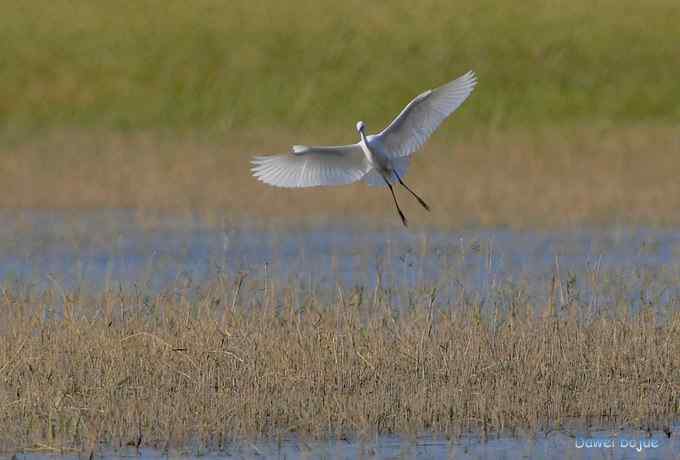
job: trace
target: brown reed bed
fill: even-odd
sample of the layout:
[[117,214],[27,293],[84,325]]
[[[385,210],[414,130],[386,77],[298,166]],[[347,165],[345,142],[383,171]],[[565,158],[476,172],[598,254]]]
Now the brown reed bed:
[[[546,128],[527,131],[480,131],[457,134],[453,124],[435,135],[432,143],[414,158],[407,182],[433,204],[433,213],[424,212],[407,194],[399,195],[413,224],[445,226],[476,225],[509,225],[515,227],[558,227],[616,222],[646,226],[680,224],[680,181],[680,139],[676,126],[580,127]],[[180,137],[160,134],[114,134],[107,132],[59,132],[22,143],[4,142],[0,148],[0,208],[130,208],[197,214],[213,220],[255,218],[271,223],[334,220],[337,216],[395,220],[388,192],[358,184],[346,187],[299,190],[276,189],[262,184],[251,178],[249,161],[252,154],[286,152],[292,143],[316,144],[354,141],[353,130],[340,133],[249,132],[225,134],[219,138]]]
[[156,295],[138,288],[110,289],[87,295],[78,290],[66,291],[56,286],[41,292],[24,285],[5,286],[0,301],[0,444],[3,450],[40,449],[89,451],[105,446],[150,446],[161,449],[197,444],[217,449],[236,439],[279,439],[293,435],[310,438],[359,438],[380,433],[425,433],[455,437],[470,430],[484,436],[563,429],[573,425],[667,429],[680,411],[680,314],[671,304],[664,314],[653,304],[636,309],[617,303],[593,310],[573,296],[562,302],[556,294],[545,304],[531,304],[512,294],[486,307],[465,299],[442,305],[435,290],[411,290],[409,306],[395,308],[387,290],[338,289],[335,300],[322,303],[311,294],[259,280],[221,279],[192,288],[180,285]]

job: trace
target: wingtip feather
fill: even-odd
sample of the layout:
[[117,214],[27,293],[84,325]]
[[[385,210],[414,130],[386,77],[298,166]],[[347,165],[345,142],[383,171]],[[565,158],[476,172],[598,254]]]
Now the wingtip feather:
[[474,71],[470,70],[460,78],[462,79],[468,83],[469,85],[474,86],[478,83],[478,78]]

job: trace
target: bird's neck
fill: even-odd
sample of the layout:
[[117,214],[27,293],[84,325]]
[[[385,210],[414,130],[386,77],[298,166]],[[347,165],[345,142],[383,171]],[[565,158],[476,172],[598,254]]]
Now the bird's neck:
[[363,131],[359,131],[361,140],[360,144],[365,155],[368,161],[371,163],[373,162],[373,154],[369,147],[367,139]]
[[363,130],[360,130],[359,132],[361,141],[367,144],[367,139]]

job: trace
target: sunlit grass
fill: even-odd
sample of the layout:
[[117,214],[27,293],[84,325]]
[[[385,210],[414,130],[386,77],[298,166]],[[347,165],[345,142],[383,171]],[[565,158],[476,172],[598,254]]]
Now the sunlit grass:
[[[46,448],[85,451],[129,445],[166,449],[191,445],[222,449],[232,440],[266,438],[365,438],[379,433],[426,434],[454,438],[470,430],[484,437],[578,427],[625,427],[668,431],[679,413],[680,325],[676,298],[634,308],[618,300],[594,304],[570,290],[571,280],[555,278],[544,288],[551,294],[545,304],[533,304],[512,288],[484,303],[465,295],[447,302],[431,287],[403,288],[409,304],[395,307],[390,286],[337,288],[334,300],[321,301],[310,287],[280,284],[253,272],[246,280],[240,275],[222,276],[194,287],[180,282],[163,292],[153,294],[137,287],[105,289],[89,294],[82,290],[64,290],[57,284],[43,292],[21,284],[5,286],[0,297],[0,421],[0,449]],[[574,276],[596,286],[607,282],[607,272],[589,280],[585,272]]]
[[673,38],[680,34],[680,5],[672,0],[622,1],[437,2],[340,2],[198,1],[83,2],[34,0],[28,3],[0,2],[0,172],[0,207],[76,208],[105,207],[205,210],[232,217],[326,220],[335,215],[393,218],[388,198],[379,189],[364,193],[364,186],[302,192],[273,190],[255,182],[248,174],[250,154],[286,152],[292,143],[320,144],[355,141],[354,122],[363,118],[371,132],[382,128],[416,93],[473,69],[479,74],[480,87],[415,160],[408,181],[432,202],[434,212],[426,215],[403,198],[413,225],[580,225],[613,221],[649,225],[677,223],[678,123],[680,119],[680,59]]
[[36,128],[72,126],[120,129],[202,129],[220,136],[231,128],[337,129],[363,118],[373,130],[383,126],[414,94],[473,69],[479,74],[480,88],[456,116],[456,127],[510,127],[598,120],[621,122],[647,120],[676,123],[680,118],[680,84],[680,59],[674,39],[680,34],[680,5],[675,0],[633,1],[532,1],[420,2],[401,0],[387,4],[358,1],[237,1],[159,2],[51,1],[33,0],[27,3],[5,2],[0,3],[0,81],[0,117],[3,133],[23,137]]
[[[408,194],[398,189],[398,196],[414,228],[433,226],[495,226],[563,228],[616,223],[647,226],[679,224],[680,194],[680,138],[677,129],[637,124],[625,127],[611,126],[476,132],[457,137],[438,132],[431,143],[416,155],[406,180],[433,206],[430,214],[421,209]],[[305,137],[289,131],[262,130],[257,134],[229,133],[223,141],[206,140],[199,134],[183,137],[154,134],[113,134],[109,132],[61,131],[16,145],[6,145],[0,157],[0,206],[7,208],[58,208],[62,209],[123,208],[199,215],[221,222],[226,218],[235,224],[247,218],[268,225],[332,222],[345,222],[356,217],[366,222],[399,224],[388,192],[361,183],[344,187],[287,190],[270,187],[255,180],[249,173],[251,154],[284,152],[294,143],[314,143],[351,141],[354,133],[332,132]]]
[[[405,192],[398,195],[415,231],[425,227],[475,227],[558,228],[620,224],[648,226],[680,225],[680,52],[680,3],[674,0],[412,2],[322,1],[56,1],[0,2],[0,208],[73,210],[134,208],[137,225],[151,231],[164,228],[162,213],[225,232],[254,222],[275,229],[312,223],[370,226],[399,225],[388,192],[360,184],[339,188],[283,191],[260,184],[248,174],[251,154],[287,152],[289,145],[355,142],[354,122],[363,118],[371,132],[378,130],[416,94],[473,69],[479,74],[479,88],[414,160],[407,182],[433,205],[426,214]],[[39,449],[82,451],[127,444],[165,448],[195,445],[222,447],[232,439],[282,438],[291,434],[318,439],[364,437],[380,433],[422,433],[454,437],[469,430],[487,436],[562,429],[569,425],[669,429],[680,413],[680,344],[676,270],[635,269],[546,274],[547,283],[528,287],[544,294],[538,302],[514,279],[501,279],[492,297],[461,289],[459,298],[443,298],[438,288],[467,279],[460,266],[410,286],[390,285],[369,274],[352,286],[308,284],[272,273],[276,265],[240,273],[234,260],[213,278],[196,283],[180,276],[168,289],[152,290],[146,284],[154,269],[174,261],[151,261],[147,273],[128,286],[108,279],[102,288],[78,279],[65,288],[66,270],[38,280],[7,276],[0,290],[0,450]],[[59,225],[43,233],[19,213],[0,230],[2,250],[27,260],[55,240],[71,249],[108,244],[123,232],[114,212],[101,227]],[[593,291],[591,299],[578,290],[582,285]],[[360,253],[363,266],[371,254]],[[14,249],[19,240],[32,244]]]

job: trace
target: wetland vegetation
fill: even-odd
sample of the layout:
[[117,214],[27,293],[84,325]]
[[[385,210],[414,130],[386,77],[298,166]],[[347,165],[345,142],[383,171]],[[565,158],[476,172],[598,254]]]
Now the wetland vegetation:
[[[423,2],[394,1],[387,6],[363,1],[267,1],[129,2],[32,0],[27,3],[0,2],[0,274],[0,449],[6,451],[84,452],[130,445],[163,450],[197,445],[220,449],[235,441],[367,439],[373,436],[530,436],[555,430],[568,434],[599,428],[655,431],[675,440],[680,400],[680,268],[677,263],[680,216],[680,60],[675,37],[680,35],[680,3],[672,0],[527,1]],[[413,160],[408,183],[433,205],[431,214],[404,200],[413,227],[400,230],[386,191],[358,186],[303,191],[268,189],[248,175],[251,155],[286,152],[290,145],[355,142],[354,122],[362,118],[373,132],[417,93],[473,69],[479,77],[478,89]]]

